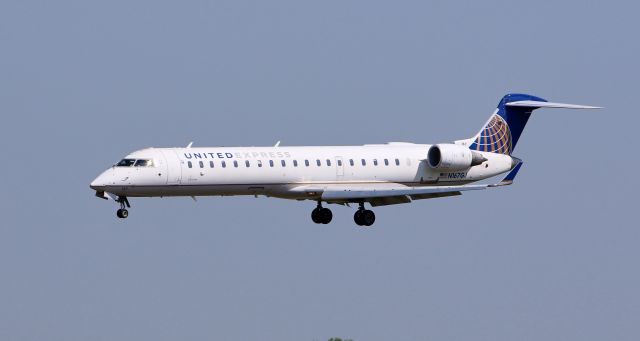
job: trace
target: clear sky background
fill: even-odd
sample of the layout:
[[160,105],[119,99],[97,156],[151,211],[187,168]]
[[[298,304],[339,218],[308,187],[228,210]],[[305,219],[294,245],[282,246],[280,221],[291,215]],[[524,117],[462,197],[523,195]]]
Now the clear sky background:
[[[638,225],[639,156],[637,152],[640,7],[632,1],[465,2],[449,1],[33,1],[3,0],[0,4],[0,130],[2,192],[0,204],[0,340],[325,340],[332,336],[370,340],[638,340],[640,336],[640,233]],[[602,111],[536,110],[514,154],[526,161],[513,187],[376,209],[375,228],[361,229],[352,222],[353,208],[334,207],[334,222],[322,227],[310,222],[312,203],[261,198],[133,199],[129,219],[116,219],[116,204],[95,198],[88,185],[94,177],[129,152],[151,146],[264,146],[282,140],[283,145],[340,145],[405,141],[422,143],[445,142],[474,135],[507,92],[526,92],[554,101],[606,106]]]

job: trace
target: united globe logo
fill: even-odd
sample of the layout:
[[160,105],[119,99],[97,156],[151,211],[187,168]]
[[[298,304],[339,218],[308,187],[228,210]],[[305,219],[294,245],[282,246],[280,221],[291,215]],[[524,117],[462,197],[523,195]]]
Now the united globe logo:
[[476,139],[470,147],[470,149],[486,152],[498,153],[510,155],[512,149],[511,134],[508,125],[500,115],[494,114],[486,126],[482,130]]

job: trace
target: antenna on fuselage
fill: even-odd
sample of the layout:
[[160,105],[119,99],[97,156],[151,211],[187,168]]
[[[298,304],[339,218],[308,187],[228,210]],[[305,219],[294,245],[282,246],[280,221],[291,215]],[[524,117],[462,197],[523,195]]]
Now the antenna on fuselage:
[[193,144],[193,141],[189,143],[186,147],[187,148],[191,148]]
[[282,141],[277,141],[277,143],[273,146],[275,147],[279,147],[279,146],[281,142]]

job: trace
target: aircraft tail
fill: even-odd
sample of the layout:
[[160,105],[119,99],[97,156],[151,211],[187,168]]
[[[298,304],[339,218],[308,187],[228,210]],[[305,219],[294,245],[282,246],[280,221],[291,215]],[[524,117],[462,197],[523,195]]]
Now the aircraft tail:
[[499,103],[495,111],[481,130],[473,137],[467,140],[457,141],[473,150],[511,155],[516,145],[533,110],[540,108],[594,109],[598,109],[599,107],[549,102],[544,99],[531,95],[514,93],[505,95]]

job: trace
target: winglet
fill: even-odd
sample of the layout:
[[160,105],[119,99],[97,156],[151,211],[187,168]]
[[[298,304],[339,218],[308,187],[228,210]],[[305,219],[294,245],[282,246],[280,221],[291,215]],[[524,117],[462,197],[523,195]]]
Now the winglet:
[[519,161],[515,167],[506,175],[504,179],[499,182],[498,184],[490,185],[490,187],[494,187],[510,185],[512,184],[515,178],[523,163],[522,161]]

